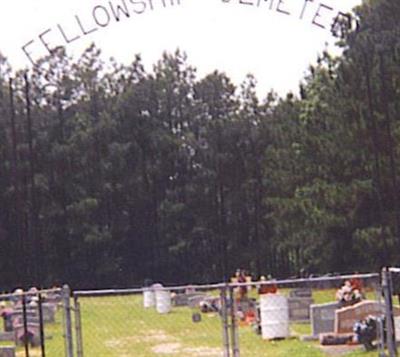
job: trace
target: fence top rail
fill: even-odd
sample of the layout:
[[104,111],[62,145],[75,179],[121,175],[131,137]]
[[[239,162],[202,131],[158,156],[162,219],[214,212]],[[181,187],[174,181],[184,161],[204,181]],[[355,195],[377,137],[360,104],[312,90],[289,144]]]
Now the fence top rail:
[[202,290],[210,289],[209,290],[215,289],[230,288],[245,286],[257,286],[261,284],[266,285],[290,285],[297,284],[312,285],[316,283],[331,281],[342,281],[355,278],[360,279],[367,279],[379,281],[380,275],[377,273],[370,273],[368,274],[355,274],[347,275],[329,276],[295,279],[273,280],[237,283],[222,283],[203,285],[194,285],[194,284],[179,286],[166,286],[154,288],[149,287],[126,289],[115,289],[93,290],[81,290],[73,292],[74,297],[96,297],[112,295],[121,295],[138,294],[150,289],[153,290],[183,290],[187,288],[192,288]]
[[15,292],[11,293],[0,294],[0,300],[4,300],[9,298],[11,297],[36,296],[40,294],[59,293],[63,290],[60,288],[53,288],[51,289],[47,289],[32,291]]
[[294,284],[313,285],[313,283],[318,283],[330,281],[337,281],[339,282],[356,278],[362,280],[366,280],[366,279],[379,281],[380,275],[377,273],[369,273],[367,274],[355,274],[347,275],[327,276],[307,278],[284,279],[282,280],[275,279],[263,281],[248,282],[238,283],[239,282],[229,284],[230,287],[251,286],[257,286],[261,284],[266,285],[292,285]]
[[183,290],[187,288],[202,289],[217,289],[225,287],[229,284],[219,283],[218,284],[200,285],[194,285],[194,284],[179,286],[166,286],[154,288],[152,287],[135,288],[129,289],[116,289],[94,290],[79,290],[73,292],[74,297],[91,297],[113,295],[122,295],[137,294],[147,290]]
[[115,289],[93,290],[82,290],[74,291],[73,294],[74,297],[93,297],[97,296],[118,295],[123,295],[141,293],[143,289],[137,288],[133,288],[135,289]]

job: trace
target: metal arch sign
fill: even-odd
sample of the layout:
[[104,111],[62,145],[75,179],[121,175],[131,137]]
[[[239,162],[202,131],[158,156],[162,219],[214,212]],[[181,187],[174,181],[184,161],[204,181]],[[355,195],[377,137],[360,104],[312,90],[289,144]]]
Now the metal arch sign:
[[300,0],[296,1],[296,5],[290,4],[285,0],[220,0],[224,3],[229,4],[234,4],[259,8],[266,7],[269,11],[273,11],[285,15],[294,16],[304,21],[306,13],[311,13],[311,24],[320,28],[332,30],[340,22],[344,20],[350,28],[355,25],[355,20],[352,15],[335,8],[328,4],[321,1],[311,0]]
[[[27,58],[34,66],[38,56],[34,53],[53,54],[56,49],[67,45],[115,23],[128,20],[147,13],[164,10],[168,8],[179,7],[187,0],[109,0],[101,4],[96,4],[86,14],[76,14],[70,20],[74,26],[67,29],[61,22],[48,27],[20,47]],[[289,0],[215,0],[227,6],[236,6],[251,7],[272,12],[286,16],[294,16],[301,20],[306,19],[306,13],[311,20],[310,24],[320,29],[333,31],[338,24],[344,25],[350,29],[355,27],[356,21],[352,15],[341,11],[322,1],[316,0],[295,0],[296,6],[289,4]]]

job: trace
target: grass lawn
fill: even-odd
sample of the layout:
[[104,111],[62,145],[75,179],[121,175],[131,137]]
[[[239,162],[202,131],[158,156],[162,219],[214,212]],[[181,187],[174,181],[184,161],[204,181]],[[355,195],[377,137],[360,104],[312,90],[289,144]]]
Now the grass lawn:
[[[192,322],[192,313],[196,311],[186,307],[173,308],[171,313],[162,315],[157,313],[154,309],[143,309],[142,296],[134,296],[84,298],[79,299],[81,303],[84,349],[85,357],[128,357],[132,356],[143,357],[168,355],[181,357],[202,356],[222,356],[222,329],[220,319],[217,314],[202,314],[201,322]],[[284,357],[288,356],[311,357],[330,356],[322,350],[317,342],[302,342],[296,337],[280,341],[268,341],[264,340],[253,332],[250,326],[239,326],[239,335],[241,356],[269,356]],[[315,292],[314,299],[316,303],[332,301],[335,292],[331,290]],[[309,324],[291,324],[292,335],[311,334],[311,328]],[[355,351],[344,355],[350,357],[362,356],[367,357],[377,356],[377,352],[369,353],[361,351]]]

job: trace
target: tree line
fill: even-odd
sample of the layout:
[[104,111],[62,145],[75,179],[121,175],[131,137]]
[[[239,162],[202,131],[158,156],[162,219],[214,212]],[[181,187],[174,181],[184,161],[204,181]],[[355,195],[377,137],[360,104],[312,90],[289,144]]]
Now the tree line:
[[400,107],[400,4],[395,0],[371,0],[354,9],[359,25],[351,31],[344,26],[334,29],[342,54],[336,58],[325,51],[309,69],[299,87],[299,95],[290,93],[282,97],[271,91],[261,100],[256,93],[257,79],[250,74],[241,85],[235,85],[225,73],[216,71],[199,79],[183,52],[165,53],[151,71],[146,71],[139,55],[128,65],[101,60],[99,49],[91,45],[76,62],[61,48],[48,57],[41,59],[29,73],[13,72],[4,56],[0,61],[0,286],[9,288],[34,284],[44,286],[68,282],[73,287],[100,287],[141,285],[146,278],[170,283],[211,282],[227,279],[238,266],[247,269],[256,276],[263,274],[285,277],[299,274],[375,270],[384,265],[396,264],[400,257],[399,165]]

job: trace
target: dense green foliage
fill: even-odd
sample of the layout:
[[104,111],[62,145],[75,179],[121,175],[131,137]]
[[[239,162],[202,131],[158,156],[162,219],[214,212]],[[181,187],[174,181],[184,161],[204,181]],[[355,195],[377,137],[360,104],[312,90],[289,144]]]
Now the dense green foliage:
[[[43,59],[29,74],[30,126],[23,74],[10,72],[5,58],[0,61],[0,285],[11,287],[19,284],[69,282],[75,287],[86,287],[141,284],[145,277],[172,283],[216,281],[226,278],[240,265],[256,275],[270,273],[276,276],[294,275],[303,270],[314,273],[333,271],[372,270],[399,261],[400,223],[398,175],[400,146],[400,3],[396,0],[370,0],[355,10],[359,21],[356,30],[336,32],[344,53],[337,59],[324,52],[301,83],[300,98],[289,93],[284,99],[271,92],[261,101],[256,94],[256,79],[250,75],[238,89],[225,74],[216,71],[199,80],[183,53],[165,54],[150,73],[145,70],[138,55],[130,66],[101,62],[98,49],[92,46],[75,62],[61,49],[51,57]],[[9,77],[13,77],[14,102],[11,106]]]

